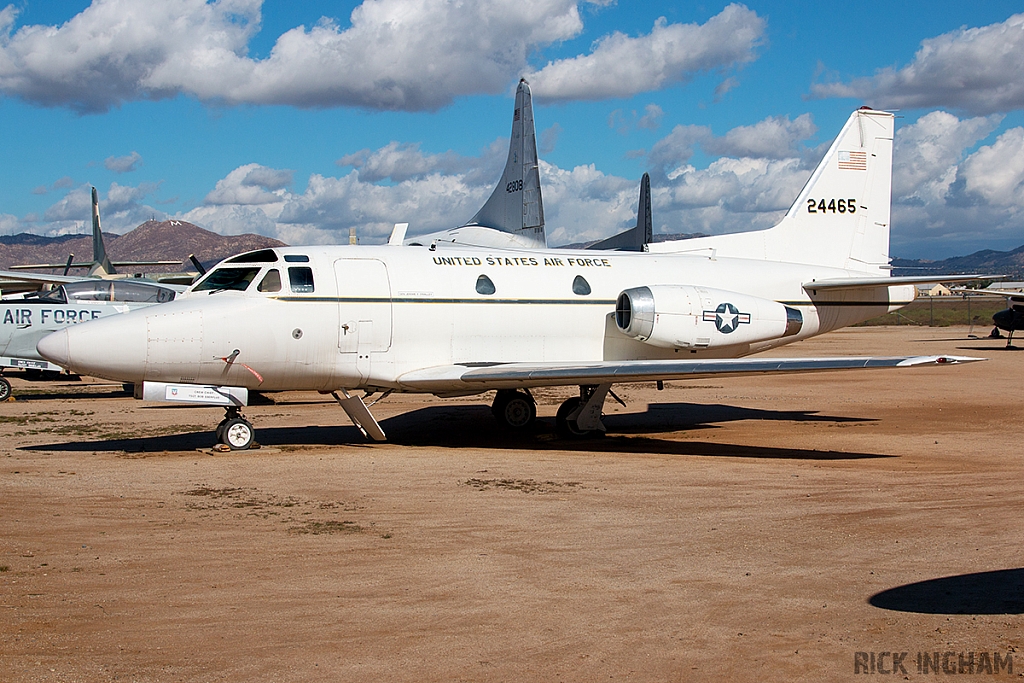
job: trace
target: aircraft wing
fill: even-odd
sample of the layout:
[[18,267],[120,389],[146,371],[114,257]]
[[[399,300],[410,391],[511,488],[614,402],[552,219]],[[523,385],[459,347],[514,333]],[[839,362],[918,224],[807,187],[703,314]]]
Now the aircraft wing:
[[443,366],[414,371],[401,376],[399,381],[403,388],[425,391],[452,391],[455,384],[461,384],[465,389],[485,391],[489,389],[636,382],[694,379],[726,375],[731,376],[821,371],[961,364],[987,359],[959,356],[896,356],[888,357],[763,358],[755,357],[728,359],[607,361],[584,363],[505,363],[483,367]]
[[982,280],[999,279],[1005,276],[995,275],[989,275],[970,274],[968,275],[928,276],[912,276],[869,278],[841,278],[817,280],[813,280],[802,285],[804,290],[811,290],[870,289],[887,286],[911,285],[956,282],[965,282]]
[[[81,281],[83,276],[70,276],[29,272],[20,272],[8,270],[0,270],[0,288],[4,282],[18,284],[22,283],[53,284],[63,284]],[[59,267],[64,268],[63,264]]]

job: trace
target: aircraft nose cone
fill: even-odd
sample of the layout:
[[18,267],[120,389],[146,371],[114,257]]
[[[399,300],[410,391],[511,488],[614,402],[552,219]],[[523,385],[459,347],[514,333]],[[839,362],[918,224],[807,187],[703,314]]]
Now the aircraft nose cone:
[[61,329],[42,338],[37,344],[37,352],[45,359],[55,364],[66,368],[70,364],[70,359],[67,329]]

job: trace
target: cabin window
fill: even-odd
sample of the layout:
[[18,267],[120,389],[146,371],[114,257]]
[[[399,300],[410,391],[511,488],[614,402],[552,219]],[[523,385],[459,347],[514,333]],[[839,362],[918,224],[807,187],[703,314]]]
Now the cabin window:
[[289,254],[291,255],[285,255],[284,258],[285,262],[294,263],[309,263],[309,257],[305,255]]
[[482,295],[493,295],[496,290],[494,284],[488,276],[484,275],[480,275],[477,280],[475,288],[478,293]]
[[277,254],[270,248],[261,250],[245,253],[227,260],[227,263],[272,263],[278,260]]
[[573,293],[582,296],[591,294],[591,287],[585,278],[578,274],[573,281],[572,286]]
[[282,283],[279,270],[275,269],[271,269],[264,277],[258,286],[258,291],[263,292],[279,292],[282,287]]
[[246,290],[261,269],[257,267],[249,268],[219,268],[210,272],[192,291],[208,291],[215,292],[227,290],[242,291]]
[[294,293],[310,293],[314,292],[314,286],[313,273],[311,267],[288,267],[290,289]]

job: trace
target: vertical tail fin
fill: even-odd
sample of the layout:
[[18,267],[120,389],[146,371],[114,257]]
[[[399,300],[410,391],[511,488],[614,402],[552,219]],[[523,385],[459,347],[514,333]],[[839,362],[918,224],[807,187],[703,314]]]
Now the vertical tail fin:
[[106,253],[105,246],[102,238],[98,200],[97,192],[94,186],[91,193],[92,199],[92,214],[93,262],[89,270],[89,275],[107,275],[116,273]]
[[517,87],[509,151],[505,168],[499,182],[488,200],[466,225],[486,227],[516,235],[526,246],[546,248],[543,205],[541,192],[535,127],[532,106],[532,95],[528,84],[523,78]]
[[798,261],[841,267],[854,270],[888,275],[891,198],[892,153],[895,117],[890,113],[863,108],[854,112],[800,193],[784,219],[771,231],[778,246],[773,250],[776,257],[789,253],[796,256]]
[[651,196],[649,174],[644,173],[641,181],[637,215],[637,222],[635,227],[592,245],[587,249],[598,250],[646,251],[648,246],[653,240],[653,230]]
[[771,260],[827,266],[880,275],[888,275],[892,155],[894,117],[891,113],[862,108],[854,111],[824,157],[813,172],[784,218],[774,228],[746,233],[737,233],[657,244],[651,251],[709,251],[721,256]]

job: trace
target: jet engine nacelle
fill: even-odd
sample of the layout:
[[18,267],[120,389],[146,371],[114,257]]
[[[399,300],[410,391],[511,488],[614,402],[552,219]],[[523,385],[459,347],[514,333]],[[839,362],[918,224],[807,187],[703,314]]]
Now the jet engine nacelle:
[[685,285],[654,285],[627,289],[620,293],[616,306],[616,324],[621,333],[657,347],[702,349],[753,343],[796,335],[803,325],[801,311],[777,302],[729,291]]

